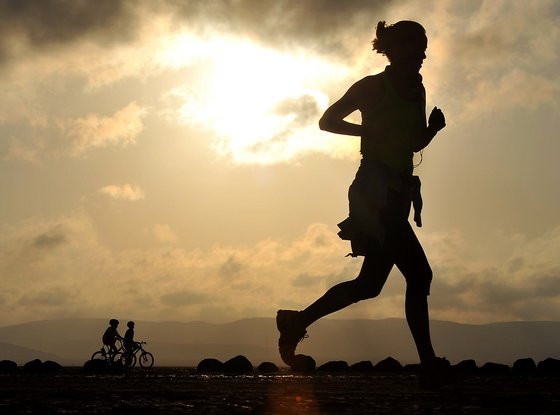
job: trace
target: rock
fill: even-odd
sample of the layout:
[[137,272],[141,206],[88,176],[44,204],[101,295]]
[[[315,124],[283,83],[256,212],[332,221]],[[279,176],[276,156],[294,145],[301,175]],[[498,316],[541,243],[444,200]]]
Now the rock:
[[13,361],[9,360],[4,360],[0,361],[0,373],[15,373],[17,370],[17,363]]
[[338,373],[343,372],[348,372],[349,370],[349,366],[347,362],[345,361],[328,361],[330,362],[325,363],[318,368],[317,370],[323,372],[334,372]]
[[23,369],[25,372],[30,373],[41,373],[43,368],[43,364],[41,360],[39,359],[35,359],[33,360],[28,362],[24,364]]
[[537,371],[539,374],[556,376],[560,375],[560,359],[548,358],[539,362],[537,366]]
[[407,372],[411,372],[416,373],[420,371],[420,364],[416,363],[414,364],[406,364],[403,368],[403,370]]
[[96,360],[89,360],[84,363],[83,367],[83,371],[87,374],[96,374],[105,373],[109,372],[110,368],[110,366],[108,362],[104,360],[98,359],[94,359]]
[[395,359],[391,357],[389,357],[379,362],[374,366],[374,370],[380,372],[393,372],[402,371],[403,367],[400,362],[399,362]]
[[257,367],[257,371],[260,373],[274,373],[279,372],[279,369],[277,365],[271,362],[263,362]]
[[467,375],[471,375],[477,373],[479,369],[477,365],[476,364],[475,360],[471,359],[467,359],[460,362],[453,366],[460,373]]
[[294,359],[292,363],[291,368],[293,372],[302,373],[311,373],[315,371],[316,367],[316,363],[314,359],[310,356],[300,354],[294,356]]
[[490,362],[486,362],[480,369],[480,372],[484,374],[499,375],[510,374],[510,369],[508,365]]
[[512,368],[513,373],[517,375],[521,375],[525,376],[530,375],[535,375],[537,371],[537,366],[532,358],[523,358],[515,361]]
[[254,369],[252,364],[245,356],[239,355],[225,362],[224,363],[223,368],[224,372],[228,373],[239,374],[246,374],[253,373]]
[[62,371],[62,367],[59,363],[52,361],[49,360],[42,363],[42,372],[51,374],[56,373]]
[[373,371],[374,367],[371,361],[361,361],[351,365],[349,368],[350,371],[355,372],[368,373]]
[[117,360],[119,361],[115,361],[109,365],[110,372],[113,374],[120,374],[124,372],[125,370],[125,368],[122,362],[123,361]]
[[196,372],[201,373],[210,373],[223,372],[224,368],[224,364],[220,361],[216,359],[212,358],[206,358],[201,361],[197,366]]

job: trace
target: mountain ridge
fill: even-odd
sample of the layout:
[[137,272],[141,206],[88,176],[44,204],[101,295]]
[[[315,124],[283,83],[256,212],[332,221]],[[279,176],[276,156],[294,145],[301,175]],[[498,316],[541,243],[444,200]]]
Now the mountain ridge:
[[[255,365],[266,360],[282,365],[277,350],[278,335],[274,318],[255,317],[224,323],[166,321],[160,322],[136,320],[136,340],[148,341],[146,348],[156,356],[156,364],[162,366],[195,366],[202,358],[212,357],[223,361],[240,354],[246,355]],[[431,320],[432,338],[436,352],[454,362],[466,359],[475,359],[480,365],[488,361],[510,364],[518,358],[529,357],[539,361],[547,357],[560,358],[560,321],[518,321],[468,324],[449,321]],[[319,364],[329,360],[345,360],[351,363],[363,360],[378,361],[390,355],[404,363],[414,363],[418,360],[411,335],[405,320],[401,318],[374,319],[322,319],[308,329],[310,338],[299,344],[296,352],[312,355]],[[23,364],[24,357],[37,358],[41,354],[60,357],[58,361],[66,365],[82,365],[101,345],[101,337],[108,324],[108,319],[92,318],[64,318],[53,320],[40,320],[0,327],[0,343],[31,350],[28,354],[21,355],[18,363]],[[126,328],[126,320],[122,320],[118,330],[123,335]],[[6,352],[0,349],[0,360],[6,359]]]

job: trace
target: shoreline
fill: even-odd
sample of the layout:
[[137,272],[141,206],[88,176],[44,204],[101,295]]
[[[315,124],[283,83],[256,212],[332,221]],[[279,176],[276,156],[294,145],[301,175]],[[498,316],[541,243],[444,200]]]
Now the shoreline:
[[104,413],[235,414],[240,413],[279,414],[336,414],[347,413],[416,414],[420,413],[457,414],[484,414],[497,413],[520,414],[555,414],[560,404],[560,376],[472,375],[454,384],[435,390],[423,390],[419,387],[417,373],[317,373],[310,375],[293,374],[287,371],[274,374],[227,375],[223,374],[197,374],[195,368],[154,368],[147,370],[134,369],[124,374],[85,375],[80,367],[65,367],[59,374],[27,374],[23,372],[0,375],[0,410],[4,413],[78,413],[82,414]]

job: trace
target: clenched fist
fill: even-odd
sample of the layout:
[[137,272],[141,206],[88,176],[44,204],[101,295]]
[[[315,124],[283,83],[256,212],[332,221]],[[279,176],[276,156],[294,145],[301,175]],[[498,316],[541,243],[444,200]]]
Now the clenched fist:
[[444,128],[446,126],[445,119],[443,112],[439,108],[435,107],[434,107],[429,117],[428,122],[428,128],[429,128],[435,132],[437,132]]

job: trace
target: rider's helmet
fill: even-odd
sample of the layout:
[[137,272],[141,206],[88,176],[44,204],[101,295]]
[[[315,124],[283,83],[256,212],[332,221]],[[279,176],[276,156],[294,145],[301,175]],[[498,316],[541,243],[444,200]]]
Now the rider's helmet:
[[119,322],[117,319],[112,319],[109,321],[109,325],[114,327],[118,326]]
[[132,321],[129,321],[127,324],[127,325],[129,328],[133,328],[135,325],[136,324]]

